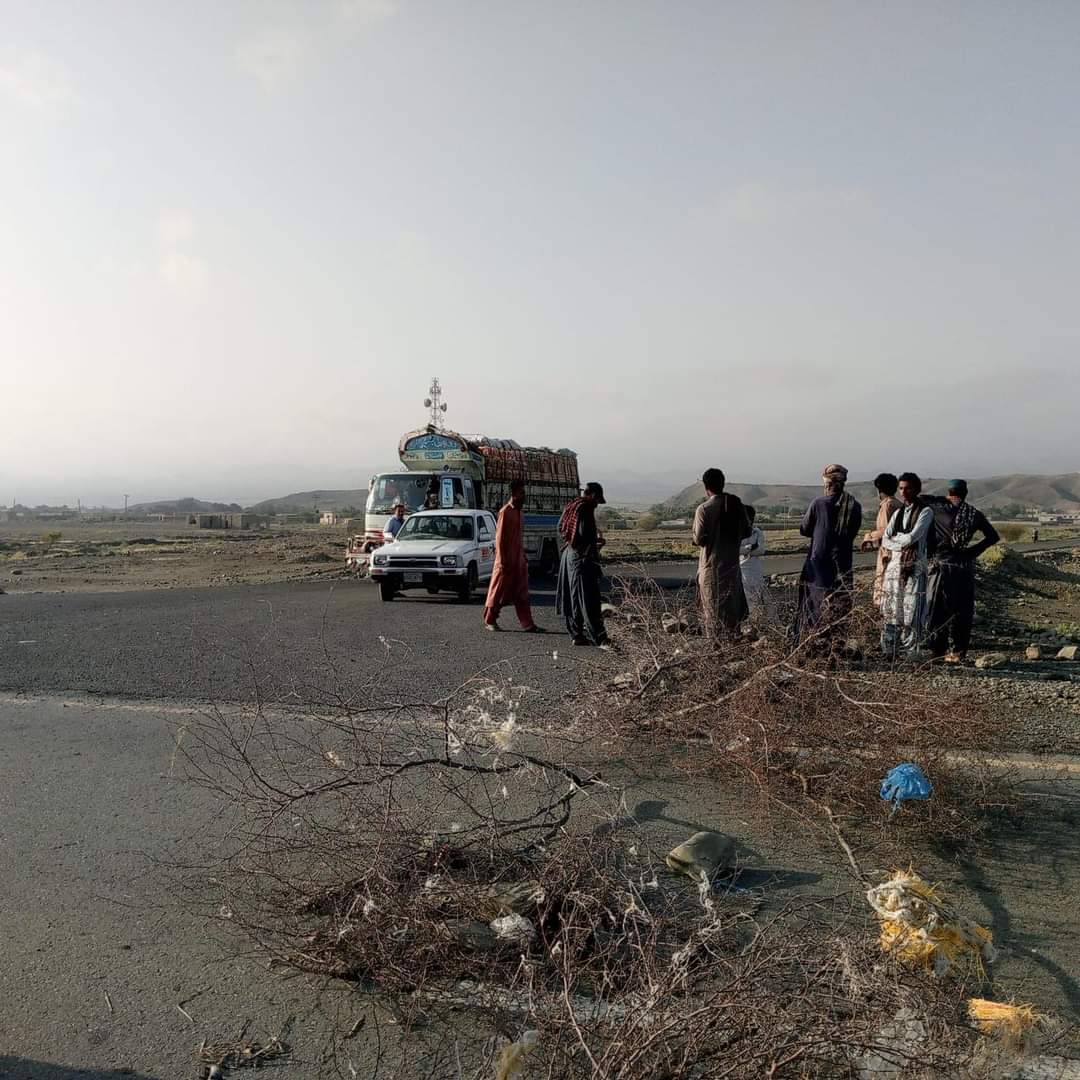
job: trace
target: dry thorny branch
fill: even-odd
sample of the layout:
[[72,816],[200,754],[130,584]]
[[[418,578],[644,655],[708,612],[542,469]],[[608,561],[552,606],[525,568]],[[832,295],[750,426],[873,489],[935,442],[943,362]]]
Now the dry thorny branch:
[[889,828],[907,844],[915,837],[959,844],[970,839],[986,824],[988,811],[1012,808],[1016,802],[1004,777],[985,765],[997,737],[997,723],[987,711],[955,685],[936,677],[929,667],[887,663],[878,658],[878,626],[868,602],[857,602],[829,625],[798,642],[776,621],[714,644],[692,632],[684,596],[671,601],[659,588],[625,588],[619,610],[624,671],[616,684],[591,695],[588,710],[592,726],[635,739],[645,737],[671,745],[689,746],[683,757],[689,769],[749,783],[763,795],[797,813],[824,813],[833,825],[847,821],[856,827],[882,825],[887,815],[879,794],[882,778],[904,760],[916,763],[934,780],[934,799],[906,804]]
[[[522,730],[517,715],[524,687],[476,679],[443,700],[428,705],[276,711],[261,707],[212,710],[186,727],[181,745],[190,777],[219,796],[229,831],[219,860],[201,872],[200,891],[213,890],[212,915],[249,937],[278,964],[347,981],[395,1005],[405,1030],[396,1076],[490,1076],[497,1045],[532,1030],[520,1075],[617,1078],[890,1075],[865,1071],[881,1061],[908,1075],[960,1075],[974,1046],[959,986],[907,972],[879,953],[857,892],[777,904],[728,880],[689,884],[658,872],[656,855],[607,782],[564,761],[556,736]],[[841,842],[861,878],[844,829],[885,820],[876,789],[885,770],[905,759],[919,762],[935,778],[935,799],[902,812],[888,828],[955,839],[970,835],[984,807],[999,800],[975,759],[987,735],[984,719],[961,699],[945,700],[913,671],[871,669],[852,620],[829,636],[795,646],[769,630],[715,646],[690,633],[665,633],[661,596],[626,592],[617,633],[628,677],[577,702],[575,734],[611,732],[629,741],[699,742],[694,767],[747,781],[793,812],[820,820]],[[945,757],[944,749],[965,746],[970,758]]]

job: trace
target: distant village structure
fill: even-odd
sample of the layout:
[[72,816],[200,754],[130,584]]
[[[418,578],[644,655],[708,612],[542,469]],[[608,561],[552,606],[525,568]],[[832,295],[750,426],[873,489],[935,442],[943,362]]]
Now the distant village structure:
[[251,512],[207,513],[201,513],[192,514],[188,519],[188,523],[203,529],[248,529],[258,527],[262,522],[262,516]]

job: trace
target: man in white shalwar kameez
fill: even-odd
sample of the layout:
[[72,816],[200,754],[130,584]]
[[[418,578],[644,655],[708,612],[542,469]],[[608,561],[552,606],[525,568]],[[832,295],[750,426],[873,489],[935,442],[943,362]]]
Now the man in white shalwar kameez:
[[745,508],[747,517],[752,527],[751,536],[740,543],[740,567],[744,590],[749,608],[751,621],[759,626],[771,621],[771,605],[759,558],[765,554],[766,546],[764,533],[755,523],[756,509],[748,504]]
[[903,473],[899,479],[899,493],[902,505],[891,518],[880,543],[888,557],[884,578],[881,608],[884,620],[881,641],[883,651],[893,658],[900,653],[916,656],[926,631],[927,611],[926,595],[928,570],[928,547],[931,541],[934,519],[933,509],[921,499],[921,479],[913,473]]

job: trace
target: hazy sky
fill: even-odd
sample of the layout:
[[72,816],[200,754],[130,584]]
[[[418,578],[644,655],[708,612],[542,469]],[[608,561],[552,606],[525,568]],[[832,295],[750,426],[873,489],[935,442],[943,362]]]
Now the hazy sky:
[[844,461],[858,478],[890,466],[946,475],[1080,469],[1080,5],[1073,3],[694,3],[341,0],[210,2],[0,0],[0,503],[188,496],[249,500],[305,487],[364,486],[370,468],[394,464],[397,435],[425,421],[422,398],[433,373],[446,385],[450,426],[578,450],[589,478],[627,471],[691,476],[712,463],[742,481],[813,481],[827,461]]

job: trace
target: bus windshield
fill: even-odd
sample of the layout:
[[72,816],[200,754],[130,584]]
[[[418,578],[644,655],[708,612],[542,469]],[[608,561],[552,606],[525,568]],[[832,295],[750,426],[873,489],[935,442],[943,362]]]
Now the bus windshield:
[[366,505],[366,512],[371,514],[380,513],[390,514],[398,501],[402,502],[409,514],[422,507],[432,478],[429,474],[413,473],[381,474],[376,476],[370,489]]

